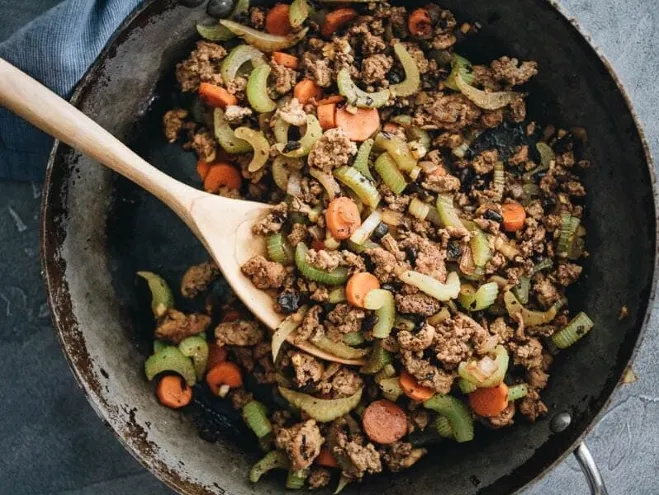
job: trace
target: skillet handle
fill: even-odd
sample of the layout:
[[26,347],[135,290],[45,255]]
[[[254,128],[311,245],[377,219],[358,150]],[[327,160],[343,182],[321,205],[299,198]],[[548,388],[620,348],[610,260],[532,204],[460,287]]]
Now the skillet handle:
[[608,492],[595,461],[585,443],[583,441],[573,452],[582,470],[586,477],[590,489],[591,495],[608,495]]

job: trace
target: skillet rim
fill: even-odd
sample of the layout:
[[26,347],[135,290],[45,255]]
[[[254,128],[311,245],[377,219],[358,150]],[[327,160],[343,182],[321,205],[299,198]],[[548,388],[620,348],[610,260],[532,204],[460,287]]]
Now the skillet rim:
[[[70,332],[66,327],[68,318],[61,314],[55,295],[66,283],[59,274],[55,258],[59,242],[52,243],[50,237],[51,215],[55,217],[51,208],[51,195],[55,201],[53,174],[61,142],[55,140],[49,156],[44,180],[41,206],[40,239],[41,266],[53,323],[59,343],[74,377],[94,410],[117,439],[138,462],[168,487],[182,494],[207,493],[206,487],[182,477],[178,472],[169,469],[150,456],[149,451],[142,451],[124,438],[123,434],[118,432],[105,404],[97,397],[89,379],[78,367],[73,356],[74,349],[70,349],[65,333]],[[547,4],[578,33],[579,37],[602,63],[615,84],[631,116],[645,156],[645,164],[649,173],[652,193],[655,225],[653,266],[650,290],[647,298],[644,317],[630,356],[612,390],[583,430],[564,451],[537,473],[533,479],[525,483],[514,492],[518,494],[536,484],[576,449],[593,429],[611,404],[613,394],[621,383],[625,373],[631,366],[646,335],[656,296],[659,274],[659,196],[654,162],[643,126],[626,89],[609,60],[594,42],[589,34],[558,0],[535,0]],[[148,9],[161,0],[146,0],[122,22],[92,65],[78,83],[70,99],[73,106],[79,106],[86,93],[95,82],[103,64],[113,53],[117,44],[131,33],[133,25]],[[176,7],[176,2],[169,1],[162,9],[161,13]]]

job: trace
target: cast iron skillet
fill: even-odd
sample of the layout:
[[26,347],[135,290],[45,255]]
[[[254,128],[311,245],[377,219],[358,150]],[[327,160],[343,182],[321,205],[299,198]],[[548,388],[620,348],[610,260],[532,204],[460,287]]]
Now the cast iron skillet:
[[[538,122],[585,127],[589,133],[585,154],[595,165],[584,178],[587,190],[585,223],[589,233],[584,278],[570,295],[571,304],[592,316],[597,326],[589,336],[556,359],[549,387],[543,395],[552,413],[532,426],[521,421],[513,428],[494,432],[479,428],[475,441],[467,444],[442,444],[413,468],[399,474],[373,477],[358,487],[361,494],[443,493],[447,495],[512,493],[536,479],[569,454],[594,424],[630,361],[646,325],[656,277],[656,241],[655,176],[648,149],[626,96],[609,66],[590,45],[575,23],[564,16],[559,8],[543,0],[510,0],[467,2],[448,0],[441,2],[463,20],[479,20],[483,32],[461,50],[476,63],[506,54],[539,61],[540,74],[530,86],[529,115]],[[43,266],[55,325],[73,371],[95,409],[137,459],[171,487],[185,494],[281,493],[282,480],[274,477],[253,487],[247,481],[248,466],[260,456],[236,416],[219,402],[203,396],[185,416],[158,405],[142,370],[152,325],[147,298],[138,288],[134,274],[139,269],[154,270],[177,282],[187,266],[207,258],[201,245],[171,211],[138,188],[66,147],[55,145],[50,161],[43,202],[42,246]],[[164,142],[160,128],[161,114],[175,103],[173,67],[193,45],[195,21],[203,17],[203,9],[190,10],[171,1],[150,1],[128,20],[76,91],[74,103],[118,137],[127,141],[146,159],[182,181],[195,182],[194,156]],[[550,431],[551,420],[557,413],[570,413],[572,423],[560,433]],[[622,305],[627,305],[631,315],[621,322],[616,319]],[[217,443],[202,441],[193,422],[200,423],[205,436]]]

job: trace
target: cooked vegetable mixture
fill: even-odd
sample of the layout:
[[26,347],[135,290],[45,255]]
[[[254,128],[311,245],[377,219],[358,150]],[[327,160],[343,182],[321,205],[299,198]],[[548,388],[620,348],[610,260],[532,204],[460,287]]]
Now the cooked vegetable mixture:
[[[503,428],[522,418],[532,422],[548,411],[539,394],[547,385],[553,355],[581,339],[594,326],[587,314],[570,312],[565,289],[577,281],[583,269],[576,262],[585,256],[581,199],[586,193],[575,171],[590,165],[576,155],[586,136],[582,129],[568,131],[526,120],[526,83],[538,73],[537,63],[505,56],[478,66],[461,56],[461,41],[478,33],[478,24],[458,23],[451,12],[432,4],[411,11],[382,1],[313,2],[299,0],[265,9],[239,0],[218,24],[196,26],[203,39],[175,71],[182,92],[195,94],[191,108],[174,108],[164,115],[164,135],[172,143],[182,136],[198,157],[197,170],[206,192],[273,203],[273,211],[253,227],[267,256],[255,256],[241,267],[257,288],[270,292],[285,321],[273,332],[264,328],[235,301],[219,308],[208,302],[205,313],[187,314],[174,309],[174,297],[164,280],[154,273],[140,272],[152,291],[156,322],[154,352],[145,364],[147,379],[158,379],[157,395],[164,406],[179,408],[191,403],[201,384],[220,400],[232,401],[266,453],[248,475],[253,483],[272,469],[288,470],[287,488],[322,488],[336,472],[340,488],[383,470],[398,471],[412,466],[438,441],[471,442],[480,427]],[[205,298],[220,272],[211,261],[187,270],[180,291],[185,298]],[[271,387],[266,399],[255,400],[248,377]]]

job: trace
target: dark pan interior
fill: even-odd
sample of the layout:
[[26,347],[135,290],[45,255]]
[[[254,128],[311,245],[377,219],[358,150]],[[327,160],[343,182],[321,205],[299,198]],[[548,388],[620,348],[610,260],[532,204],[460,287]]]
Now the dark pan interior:
[[[360,493],[430,493],[439,490],[447,494],[510,493],[529,483],[569,450],[605,404],[630,359],[643,328],[655,271],[655,233],[654,178],[634,119],[610,72],[579,33],[548,2],[523,0],[467,2],[448,0],[440,4],[454,11],[459,20],[480,21],[483,31],[460,51],[477,63],[503,55],[539,61],[540,74],[530,86],[529,115],[536,122],[586,127],[589,141],[584,154],[595,166],[585,174],[589,258],[583,280],[570,296],[573,308],[586,310],[597,324],[593,334],[556,359],[549,387],[544,395],[552,413],[569,410],[575,418],[569,430],[553,436],[548,427],[550,416],[531,426],[521,421],[515,428],[493,432],[479,427],[475,441],[464,445],[442,444],[415,467],[401,474],[373,477],[359,488]],[[207,259],[204,249],[179,219],[156,199],[62,145],[54,152],[44,203],[44,263],[56,325],[73,368],[97,409],[141,461],[173,487],[191,493],[253,493],[245,478],[248,467],[259,455],[236,414],[218,400],[206,397],[188,410],[185,419],[157,405],[141,372],[142,360],[149,350],[152,325],[147,295],[134,279],[136,270],[154,270],[176,284],[187,266]],[[173,2],[152,2],[121,34],[82,85],[75,98],[79,106],[147,160],[179,180],[196,185],[195,156],[165,142],[161,132],[160,116],[176,102],[173,73],[175,62],[184,57],[195,39],[194,22],[202,13],[175,6]],[[256,486],[258,493],[279,493],[281,478]],[[204,438],[218,441],[213,446],[198,438],[192,423],[201,424]],[[616,320],[621,305],[627,305],[631,316],[623,321]],[[225,288],[218,287],[217,298],[227,297]]]

